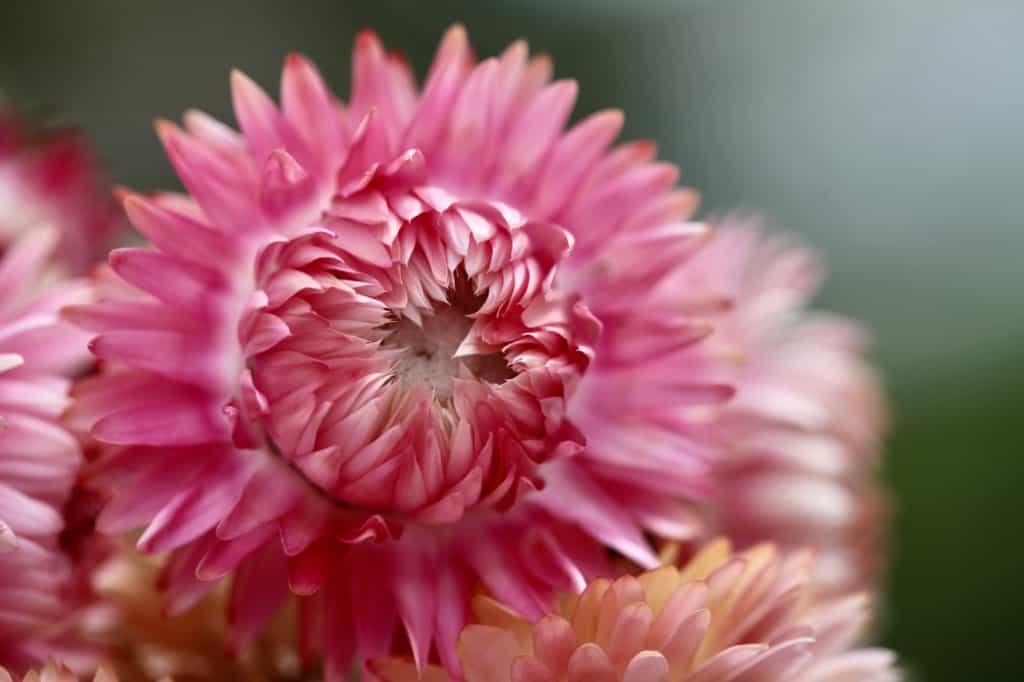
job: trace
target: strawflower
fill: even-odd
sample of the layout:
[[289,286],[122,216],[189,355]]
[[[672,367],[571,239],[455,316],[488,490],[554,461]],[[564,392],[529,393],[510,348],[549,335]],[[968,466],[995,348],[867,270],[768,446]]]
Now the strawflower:
[[446,34],[421,90],[406,65],[366,32],[355,43],[352,98],[339,103],[307,60],[292,54],[283,68],[280,109],[245,75],[232,74],[232,95],[241,134],[197,111],[185,114],[185,129],[160,121],[157,130],[188,194],[128,195],[123,207],[150,247],[115,251],[98,281],[101,301],[69,311],[72,320],[97,334],[90,347],[103,364],[101,375],[79,383],[70,419],[107,447],[100,478],[116,492],[98,521],[111,534],[144,526],[138,547],[148,553],[170,552],[162,578],[171,614],[183,612],[230,574],[231,647],[242,651],[291,593],[300,595],[300,654],[324,653],[327,678],[341,679],[355,662],[385,656],[406,639],[420,668],[437,659],[458,675],[455,641],[466,622],[475,582],[528,619],[543,617],[559,591],[582,590],[589,579],[610,569],[605,547],[645,567],[658,564],[647,534],[680,540],[699,537],[706,522],[691,501],[716,499],[715,465],[723,450],[714,415],[732,395],[741,370],[708,343],[719,302],[680,285],[690,261],[712,235],[706,226],[688,221],[697,204],[693,192],[674,189],[677,170],[655,160],[652,143],[611,146],[623,122],[619,111],[598,112],[564,131],[577,91],[573,81],[550,82],[551,63],[516,42],[498,58],[475,63],[462,28]]
[[[531,625],[502,604],[484,595],[474,601],[475,623],[463,630],[458,647],[466,682],[727,682],[888,682],[899,679],[891,651],[853,647],[866,619],[866,598],[861,594],[837,600],[815,600],[811,577],[813,558],[808,552],[781,553],[772,545],[760,545],[735,555],[725,540],[710,544],[681,570],[668,565],[636,576],[595,580],[579,595],[567,595],[556,612]],[[443,682],[449,678],[442,669],[431,666],[421,678],[412,662],[393,658],[372,662],[371,667],[385,682]]]
[[60,413],[67,406],[71,375],[88,363],[87,336],[59,318],[60,307],[89,300],[89,287],[83,281],[41,281],[59,236],[52,230],[40,229],[24,234],[0,259],[0,664],[17,672],[57,654],[69,662],[87,663],[90,653],[74,632],[78,619],[91,600],[88,575],[96,556],[83,540],[79,522],[86,496],[76,493],[75,483],[83,460],[79,441],[60,422]]
[[700,541],[722,533],[743,546],[770,540],[791,548],[813,546],[818,553],[816,583],[835,594],[874,587],[883,562],[886,507],[877,473],[886,425],[885,399],[878,376],[864,358],[870,343],[865,329],[849,319],[806,309],[825,276],[819,255],[790,238],[770,234],[753,218],[732,215],[716,223],[716,237],[677,274],[676,286],[721,305],[707,320],[715,328],[705,345],[706,351],[737,367],[734,398],[714,412],[715,435],[724,453],[713,466],[717,493],[713,504],[701,506]]

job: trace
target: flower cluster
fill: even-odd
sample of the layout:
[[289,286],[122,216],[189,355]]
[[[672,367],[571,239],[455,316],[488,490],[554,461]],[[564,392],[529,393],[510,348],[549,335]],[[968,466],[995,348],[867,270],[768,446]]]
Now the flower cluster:
[[[19,676],[53,657],[89,673],[91,649],[114,663],[98,676],[267,679],[344,678],[357,669],[368,679],[566,680],[888,680],[896,677],[888,652],[856,649],[881,561],[885,505],[873,475],[886,421],[879,383],[864,359],[865,335],[850,321],[804,312],[822,271],[812,254],[738,218],[694,222],[697,200],[648,141],[614,145],[624,119],[619,111],[600,111],[567,128],[576,95],[574,81],[551,81],[551,62],[517,41],[498,57],[476,62],[461,26],[445,36],[421,88],[406,64],[366,31],[356,41],[349,101],[336,99],[308,60],[291,54],[282,71],[280,105],[242,73],[230,79],[239,132],[195,110],[156,129],[187,193],[120,194],[124,212],[148,244],[114,250],[87,282],[60,280],[62,271],[81,272],[107,239],[104,203],[51,197],[21,158],[47,158],[1,126],[0,235],[16,234],[0,268],[0,472],[0,542],[12,558],[0,567],[0,664]],[[59,235],[64,268],[44,269]],[[73,673],[50,664],[41,679],[73,679]],[[156,572],[164,607],[148,584]]]

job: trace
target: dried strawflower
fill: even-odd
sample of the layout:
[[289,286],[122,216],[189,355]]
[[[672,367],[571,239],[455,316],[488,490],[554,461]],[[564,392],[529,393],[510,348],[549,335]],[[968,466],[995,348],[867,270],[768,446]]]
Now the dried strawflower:
[[91,344],[105,371],[79,385],[71,418],[108,447],[103,477],[118,492],[98,522],[108,533],[146,526],[138,546],[146,552],[172,552],[163,574],[171,613],[187,610],[223,576],[233,575],[229,611],[238,650],[265,626],[289,592],[300,595],[301,653],[324,651],[328,678],[344,677],[353,661],[390,653],[399,621],[420,667],[436,656],[457,673],[456,643],[476,580],[525,617],[539,618],[551,607],[555,592],[583,588],[589,578],[608,570],[605,546],[646,567],[658,563],[645,533],[676,539],[699,537],[705,521],[687,502],[713,498],[722,439],[715,419],[741,371],[707,342],[718,302],[684,286],[688,262],[710,237],[706,226],[688,221],[697,201],[691,191],[675,190],[676,168],[654,161],[654,145],[636,142],[609,149],[623,122],[619,112],[600,112],[563,131],[576,94],[572,81],[550,82],[550,63],[516,42],[501,57],[474,64],[463,30],[456,26],[443,41],[421,92],[401,59],[386,54],[373,34],[362,33],[355,48],[351,101],[337,102],[308,61],[293,55],[285,62],[280,110],[253,82],[236,72],[231,81],[240,134],[196,111],[185,114],[186,131],[162,121],[157,129],[189,195],[127,196],[125,211],[153,246],[114,252],[99,284],[103,300],[68,313],[97,336]]
[[[772,545],[761,545],[733,555],[726,540],[710,544],[683,569],[667,566],[636,576],[595,580],[579,595],[565,596],[557,612],[532,625],[490,597],[478,597],[473,605],[476,623],[466,627],[459,640],[459,653],[466,682],[753,682],[888,682],[899,679],[892,653],[881,649],[851,649],[865,621],[867,600],[863,595],[824,601],[815,600],[811,579],[813,559],[809,553],[780,554]],[[443,682],[449,678],[441,668],[431,667],[421,677],[413,663],[393,658],[373,662],[371,669],[387,682]]]
[[39,229],[24,234],[0,259],[0,665],[19,671],[57,655],[68,661],[84,663],[91,655],[73,631],[91,596],[87,574],[96,560],[89,547],[82,544],[76,528],[82,498],[73,494],[83,455],[78,441],[60,422],[60,414],[67,405],[71,374],[88,362],[86,335],[58,318],[61,306],[87,302],[90,290],[84,281],[41,281],[59,236],[53,230]]

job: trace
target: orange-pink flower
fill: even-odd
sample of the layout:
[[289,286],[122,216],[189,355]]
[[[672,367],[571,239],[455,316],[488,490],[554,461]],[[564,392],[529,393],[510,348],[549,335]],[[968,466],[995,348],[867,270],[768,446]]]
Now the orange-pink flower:
[[[579,595],[564,596],[557,611],[532,625],[490,597],[477,597],[474,602],[474,623],[465,629],[459,639],[459,655],[466,682],[729,682],[836,682],[849,680],[883,682],[899,679],[890,651],[853,648],[866,617],[867,599],[862,595],[827,601],[815,600],[811,579],[813,559],[810,553],[780,554],[772,545],[761,545],[733,555],[726,540],[709,545],[681,570],[668,565],[639,575],[610,580],[596,579]],[[449,679],[441,668],[429,667],[422,676],[411,662],[393,658],[376,661],[370,667],[386,682],[441,681]]]

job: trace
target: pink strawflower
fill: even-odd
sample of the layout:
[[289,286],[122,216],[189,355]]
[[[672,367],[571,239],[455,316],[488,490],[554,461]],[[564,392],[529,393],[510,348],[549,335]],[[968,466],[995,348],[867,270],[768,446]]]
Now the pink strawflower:
[[78,517],[79,503],[72,494],[83,456],[78,442],[58,421],[66,405],[71,373],[88,363],[87,336],[58,318],[61,306],[84,303],[90,298],[86,282],[74,281],[47,283],[40,279],[58,239],[55,230],[40,229],[26,233],[0,259],[0,554],[0,664],[17,671],[56,655],[73,664],[85,653],[69,633],[89,590],[85,574],[90,561],[66,519]]
[[[648,566],[657,562],[643,532],[690,533],[694,516],[680,501],[712,493],[705,409],[730,397],[729,373],[702,353],[704,303],[668,284],[707,237],[704,226],[685,222],[697,203],[691,191],[673,191],[677,169],[654,161],[650,142],[609,149],[623,122],[619,112],[599,112],[564,132],[577,89],[571,80],[549,83],[551,64],[516,42],[501,56],[475,65],[462,28],[447,33],[421,91],[402,59],[385,53],[374,35],[364,32],[355,45],[352,98],[346,105],[333,98],[310,63],[293,54],[284,67],[280,110],[251,80],[235,72],[231,84],[240,134],[196,111],[185,114],[186,131],[162,121],[157,129],[189,195],[128,196],[124,208],[152,247],[114,251],[100,286],[105,300],[69,313],[79,324],[98,333],[91,346],[106,370],[79,385],[72,419],[114,450],[106,461],[106,480],[119,491],[98,522],[110,533],[147,526],[138,546],[146,552],[173,552],[163,576],[172,613],[187,609],[221,576],[234,573],[230,611],[237,647],[246,644],[290,591],[302,596],[304,651],[324,650],[329,678],[344,677],[352,660],[388,654],[400,620],[419,664],[426,665],[434,643],[443,664],[456,671],[455,640],[466,620],[470,590],[477,579],[527,617],[541,617],[557,590],[578,589],[606,566],[605,544]],[[598,470],[626,482],[619,488],[599,489]]]
[[[458,650],[465,682],[682,682],[887,682],[899,679],[892,653],[881,649],[851,649],[865,622],[867,601],[864,595],[823,601],[816,599],[811,585],[812,557],[810,553],[780,554],[772,545],[761,545],[733,556],[726,541],[711,543],[682,570],[667,565],[635,577],[628,575],[613,581],[597,578],[579,595],[564,596],[556,612],[531,625],[501,603],[483,595],[473,600],[474,621],[460,635]],[[372,662],[371,669],[386,682],[441,682],[449,678],[441,668],[429,667],[422,678],[413,664],[397,657]]]
[[817,581],[824,589],[839,591],[869,588],[882,563],[885,510],[876,472],[886,424],[884,398],[876,372],[865,362],[866,333],[854,322],[835,316],[804,310],[820,285],[824,271],[815,253],[785,238],[766,236],[754,220],[729,217],[717,230],[716,237],[678,275],[678,286],[730,304],[709,320],[716,327],[705,348],[739,367],[736,396],[716,415],[716,433],[729,453],[715,464],[719,498],[705,510],[707,534],[723,533],[742,546],[771,539],[789,547],[812,546],[819,553]]
[[105,258],[122,220],[92,151],[82,135],[70,130],[38,130],[26,119],[0,104],[0,254],[23,234],[44,224],[55,228],[60,233],[60,244],[56,253],[57,261],[74,273],[80,273]]

